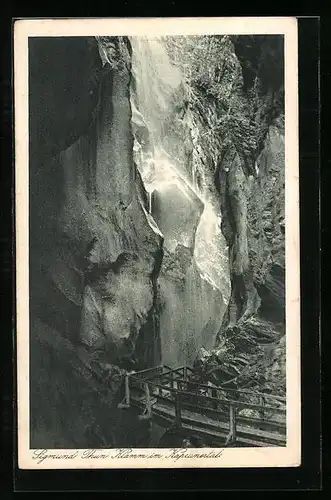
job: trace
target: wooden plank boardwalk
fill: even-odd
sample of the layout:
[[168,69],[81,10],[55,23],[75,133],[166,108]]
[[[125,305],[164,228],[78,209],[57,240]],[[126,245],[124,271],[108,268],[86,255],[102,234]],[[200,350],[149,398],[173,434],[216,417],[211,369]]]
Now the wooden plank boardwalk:
[[188,367],[182,367],[174,369],[166,366],[159,366],[146,370],[128,373],[125,379],[125,397],[118,407],[125,408],[135,408],[141,411],[140,419],[151,419],[167,429],[174,428],[183,430],[187,433],[201,438],[212,446],[243,446],[252,447],[275,446],[286,446],[286,402],[285,398],[269,394],[251,391],[228,389],[221,386],[201,384],[192,379],[192,370]]

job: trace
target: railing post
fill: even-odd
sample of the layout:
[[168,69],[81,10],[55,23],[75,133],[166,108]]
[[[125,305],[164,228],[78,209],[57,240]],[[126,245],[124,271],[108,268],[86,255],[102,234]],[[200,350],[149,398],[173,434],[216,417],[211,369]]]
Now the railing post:
[[174,386],[174,372],[171,372],[170,386],[173,390]]
[[129,378],[129,374],[126,374],[125,377],[125,404],[129,406],[130,406],[130,395]]
[[[216,398],[217,398],[217,390],[215,388],[211,387],[211,397]],[[218,402],[215,400],[213,400],[212,403],[213,409],[217,410],[218,406]]]
[[236,407],[232,404],[231,403],[229,408],[230,426],[230,430],[231,442],[234,443],[235,443],[236,439]]
[[130,374],[126,373],[124,381],[125,391],[124,398],[121,403],[118,404],[118,408],[126,408],[130,407],[130,394],[129,379],[129,375]]
[[146,382],[145,388],[146,398],[147,414],[147,418],[150,418],[152,414],[152,408],[150,394],[149,386]]
[[181,423],[181,389],[180,384],[177,380],[177,385],[178,389],[176,393],[175,410],[175,424],[177,428],[180,428],[182,424]]
[[139,419],[150,419],[152,415],[152,407],[151,403],[150,392],[148,383],[146,383],[144,384],[145,392],[145,398],[146,400],[145,409],[144,413],[140,416],[139,415]]
[[262,420],[266,419],[265,418],[265,412],[264,408],[265,402],[265,398],[262,394],[260,397],[260,402],[261,410],[260,412]]

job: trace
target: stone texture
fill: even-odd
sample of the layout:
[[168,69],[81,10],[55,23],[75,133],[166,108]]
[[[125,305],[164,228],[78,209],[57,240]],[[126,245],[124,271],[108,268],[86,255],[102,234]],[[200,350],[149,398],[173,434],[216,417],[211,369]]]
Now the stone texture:
[[[33,71],[30,82],[32,92],[30,104],[34,110],[30,141],[31,208],[30,212],[31,228],[30,239],[31,308],[32,382],[31,405],[33,446],[51,447],[88,443],[88,429],[98,430],[98,438],[91,438],[93,442],[111,445],[111,422],[115,414],[112,405],[121,386],[123,369],[139,362],[142,367],[160,363],[157,327],[150,330],[148,337],[144,330],[150,323],[156,295],[156,282],[162,257],[163,237],[145,208],[143,184],[132,159],[133,139],[131,130],[130,83],[130,51],[126,40],[121,38],[101,40],[99,46],[91,39],[48,40],[46,46],[47,65],[40,57],[40,47],[36,42],[31,53]],[[82,85],[59,81],[58,73],[77,76],[81,69]],[[136,356],[136,344],[143,335],[146,348]],[[99,79],[93,82],[94,98],[87,82],[94,73]],[[71,65],[67,69],[68,59],[62,56],[67,49]],[[105,385],[105,371],[112,381]],[[42,106],[36,105],[36,90]],[[51,88],[56,93],[53,99],[50,95]]]

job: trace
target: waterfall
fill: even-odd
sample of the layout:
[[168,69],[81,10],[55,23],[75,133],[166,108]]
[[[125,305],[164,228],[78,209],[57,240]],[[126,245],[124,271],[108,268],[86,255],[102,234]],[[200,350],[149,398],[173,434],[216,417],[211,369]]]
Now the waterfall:
[[183,130],[191,143],[191,131],[194,127],[190,113],[186,113],[182,119],[177,109],[185,110],[182,88],[183,80],[180,70],[171,63],[162,39],[133,36],[130,40],[132,48],[132,71],[131,94],[132,122],[134,137],[134,157],[148,195],[148,210],[164,236],[165,255],[159,279],[163,304],[160,313],[160,320],[163,362],[172,364],[191,363],[200,346],[211,348],[220,324],[229,292],[229,282],[227,264],[227,248],[220,230],[219,216],[207,194],[197,187],[197,169],[195,162],[176,157],[173,150],[169,149],[168,143],[175,144],[179,150],[185,148],[176,132],[169,132],[169,124],[175,119],[179,121],[178,129]]

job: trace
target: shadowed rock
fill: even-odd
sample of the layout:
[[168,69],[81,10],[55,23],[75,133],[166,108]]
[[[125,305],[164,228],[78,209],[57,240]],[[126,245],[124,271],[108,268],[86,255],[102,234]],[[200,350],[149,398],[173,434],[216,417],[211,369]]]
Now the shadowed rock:
[[[30,163],[30,256],[31,296],[32,382],[31,405],[33,446],[52,448],[65,443],[74,447],[89,446],[84,429],[95,444],[112,446],[111,423],[116,412],[104,419],[109,412],[122,378],[101,398],[105,379],[98,376],[106,365],[127,365],[130,357],[134,358],[135,346],[142,327],[150,321],[150,312],[155,303],[155,285],[162,255],[163,238],[147,214],[143,201],[143,189],[132,158],[133,140],[131,130],[130,85],[130,56],[126,41],[117,36],[103,46],[107,61],[99,56],[99,48],[94,38],[35,40],[31,46],[30,103],[31,108]],[[159,332],[151,330],[150,336],[144,337],[147,353],[144,363],[159,364],[160,351],[148,350],[148,341],[154,346]],[[70,358],[77,349],[87,365],[87,370],[81,369],[81,358],[76,362]],[[86,377],[92,377],[94,383],[85,391]],[[46,370],[43,360],[52,360]],[[87,411],[87,407],[93,408],[94,417]],[[104,400],[108,401],[108,410],[104,408]],[[58,380],[54,390],[54,377]],[[77,74],[81,82],[77,86]]]

